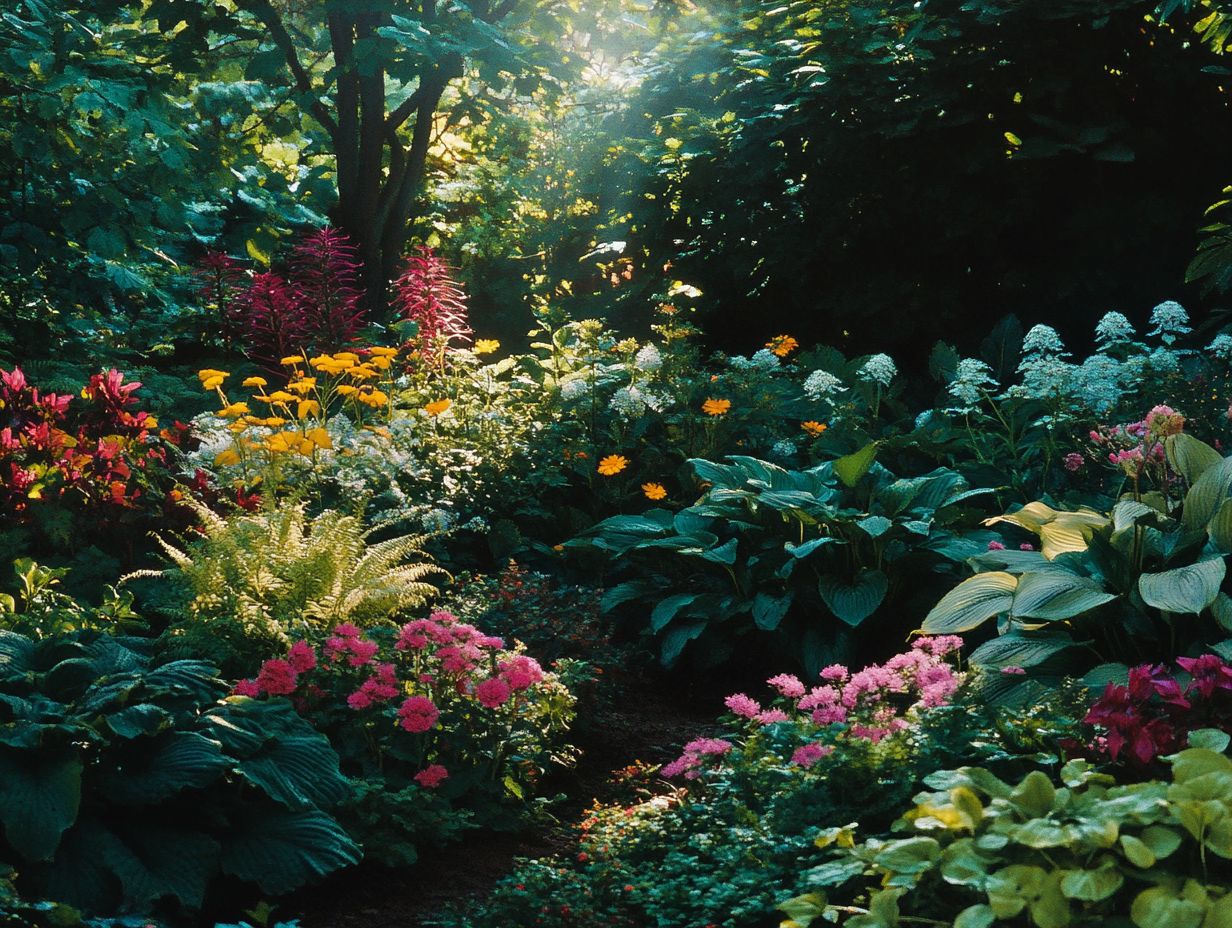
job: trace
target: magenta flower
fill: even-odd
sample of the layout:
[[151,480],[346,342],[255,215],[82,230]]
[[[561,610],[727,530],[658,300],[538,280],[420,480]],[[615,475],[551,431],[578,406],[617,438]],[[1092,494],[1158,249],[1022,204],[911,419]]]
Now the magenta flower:
[[369,664],[375,657],[379,649],[378,643],[360,638],[350,639],[348,664],[353,667],[360,667]]
[[419,785],[425,788],[433,789],[439,786],[449,775],[448,770],[443,766],[439,764],[433,764],[416,774],[413,778]]
[[783,673],[768,679],[767,683],[776,688],[782,696],[793,699],[797,699],[803,696],[806,691],[805,685],[794,675]]
[[398,711],[399,723],[404,730],[413,733],[419,733],[426,732],[434,726],[439,718],[440,712],[432,701],[427,696],[410,696],[403,702]]
[[833,752],[833,746],[814,742],[799,746],[793,753],[791,762],[797,766],[806,767],[812,766],[826,756]]
[[998,540],[988,541],[987,550],[992,551],[999,551],[1006,550],[1006,545]]
[[255,680],[251,679],[244,679],[237,682],[232,689],[231,694],[240,696],[255,697],[261,695],[261,689]]
[[541,682],[544,676],[541,666],[534,659],[524,655],[517,655],[509,660],[497,665],[501,676],[513,691],[522,691],[537,683]]
[[751,719],[756,717],[762,710],[761,704],[744,694],[739,693],[728,696],[724,701],[726,706],[732,713],[738,716]]
[[475,692],[476,697],[483,706],[494,709],[504,704],[509,700],[511,693],[510,686],[502,679],[495,677],[483,681],[476,687]]
[[297,673],[302,673],[313,670],[317,665],[316,655],[312,646],[305,641],[298,641],[293,644],[288,653],[287,660]]
[[260,692],[273,696],[291,694],[295,690],[297,683],[297,676],[296,672],[288,661],[279,659],[272,659],[264,662],[256,678],[256,684]]

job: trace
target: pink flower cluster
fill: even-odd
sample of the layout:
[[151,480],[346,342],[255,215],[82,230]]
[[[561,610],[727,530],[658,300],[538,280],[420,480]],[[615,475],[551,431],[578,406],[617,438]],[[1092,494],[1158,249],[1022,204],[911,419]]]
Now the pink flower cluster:
[[[1166,476],[1166,457],[1163,440],[1184,431],[1185,417],[1167,405],[1156,405],[1141,421],[1111,426],[1101,426],[1089,432],[1089,439],[1095,446],[1095,452],[1132,479],[1138,480],[1150,469],[1160,471],[1160,476]],[[1071,453],[1065,457],[1065,468],[1075,473],[1081,466],[1080,456]]]
[[[809,688],[795,675],[779,674],[766,681],[777,691],[777,704],[766,707],[745,693],[735,693],[723,700],[731,715],[757,728],[789,722],[809,740],[795,749],[790,762],[800,767],[812,767],[835,749],[815,739],[821,728],[834,738],[860,739],[876,743],[910,726],[909,717],[920,711],[947,705],[962,680],[946,659],[962,648],[962,638],[951,636],[919,637],[909,651],[896,655],[883,664],[869,666],[855,672],[840,664],[830,665],[820,672],[820,684]],[[732,743],[715,739],[704,739],[687,744],[681,757],[663,768],[663,775],[696,778],[704,758],[727,753]],[[842,729],[830,730],[833,725],[842,725]]]

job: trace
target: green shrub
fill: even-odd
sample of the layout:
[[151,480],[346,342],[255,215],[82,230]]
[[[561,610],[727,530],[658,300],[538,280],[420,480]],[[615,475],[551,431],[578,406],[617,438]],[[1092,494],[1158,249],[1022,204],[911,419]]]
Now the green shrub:
[[3,829],[0,858],[20,870],[19,886],[28,896],[58,900],[95,914],[200,909],[217,874],[259,885],[264,893],[281,894],[359,859],[359,850],[327,810],[349,794],[331,745],[282,701],[264,703],[246,699],[219,701],[226,689],[207,663],[185,660],[157,666],[150,662],[148,641],[86,632],[34,640],[4,630],[0,635],[0,818]]
[[[891,928],[906,923],[953,925],[957,928],[988,928],[994,924],[1031,925],[1037,928],[1077,928],[1120,925],[1148,928],[1219,928],[1232,920],[1232,790],[1232,761],[1214,750],[1193,747],[1173,757],[1171,782],[1153,780],[1121,786],[1083,761],[1070,762],[1061,770],[1061,787],[1038,769],[1011,785],[981,767],[944,771],[925,778],[934,791],[917,795],[914,806],[895,826],[901,837],[870,838],[852,847],[852,826],[827,832],[822,842],[841,846],[832,860],[803,874],[805,883],[842,900],[847,883],[872,879],[852,904],[835,904],[821,891],[785,904],[792,928],[808,925],[820,916],[856,928]],[[1209,744],[1222,750],[1229,740],[1222,732],[1210,732]]]
[[959,474],[942,468],[920,477],[897,478],[874,460],[875,444],[852,455],[797,472],[749,457],[730,457],[728,465],[693,459],[690,464],[706,492],[696,504],[675,513],[665,509],[609,518],[565,545],[575,550],[598,551],[611,559],[620,576],[633,576],[610,589],[603,598],[606,609],[631,602],[649,612],[649,633],[658,640],[662,662],[671,666],[695,638],[713,660],[727,656],[738,639],[759,633],[778,640],[783,651],[813,675],[826,663],[848,659],[855,635],[906,633],[912,604],[949,571],[985,547],[988,533],[961,534],[967,516],[966,501],[986,491],[971,490]]

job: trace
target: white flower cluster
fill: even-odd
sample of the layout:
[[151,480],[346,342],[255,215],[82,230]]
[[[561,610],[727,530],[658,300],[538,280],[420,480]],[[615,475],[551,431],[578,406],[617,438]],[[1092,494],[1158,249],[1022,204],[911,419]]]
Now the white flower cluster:
[[972,358],[966,358],[959,361],[953,380],[947,385],[947,391],[960,405],[951,410],[947,410],[966,414],[974,411],[980,404],[985,393],[998,387],[997,381],[992,376],[991,368],[983,361]]
[[1187,311],[1178,303],[1174,301],[1166,301],[1154,307],[1150,319],[1150,323],[1153,327],[1147,334],[1151,336],[1158,336],[1166,346],[1171,346],[1179,337],[1190,333],[1192,329],[1189,324],[1189,317]]
[[1126,316],[1119,312],[1112,311],[1105,314],[1098,323],[1095,330],[1095,338],[1102,348],[1132,340],[1136,333],[1135,328]]
[[656,372],[662,367],[662,356],[657,346],[652,343],[648,343],[635,354],[634,363],[636,368],[644,372]]
[[821,370],[816,370],[808,375],[803,384],[803,389],[806,396],[811,399],[816,400],[827,398],[835,394],[846,390],[839,378],[827,371]]
[[892,381],[897,374],[897,368],[891,357],[883,353],[879,353],[870,357],[858,372],[858,376],[864,381],[877,383],[884,387],[889,387]]

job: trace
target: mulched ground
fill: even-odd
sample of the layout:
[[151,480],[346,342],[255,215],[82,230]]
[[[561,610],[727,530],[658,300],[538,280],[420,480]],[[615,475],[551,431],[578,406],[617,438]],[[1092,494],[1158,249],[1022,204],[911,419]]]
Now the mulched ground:
[[278,910],[279,918],[297,914],[303,928],[414,928],[445,907],[486,892],[512,868],[515,858],[544,856],[569,849],[576,839],[571,826],[595,800],[606,801],[618,793],[611,775],[637,761],[659,763],[676,757],[681,744],[713,725],[716,701],[713,694],[681,690],[660,676],[630,670],[604,687],[608,697],[579,705],[579,721],[575,742],[582,752],[576,766],[545,786],[545,794],[565,793],[569,798],[553,810],[560,826],[517,834],[477,831],[462,842],[424,856],[412,869],[396,870],[364,865],[344,872],[300,894]]

